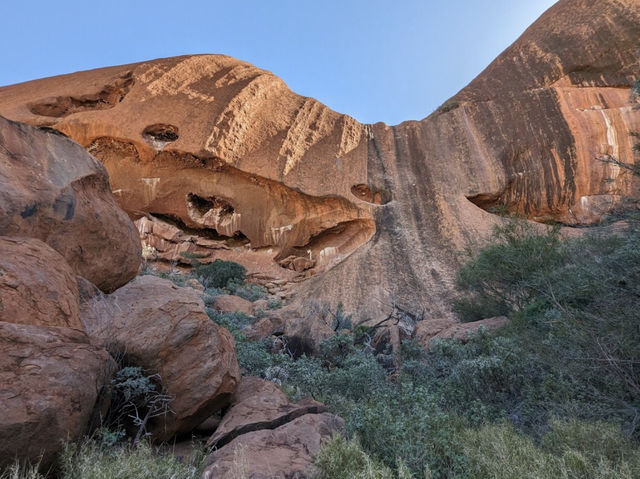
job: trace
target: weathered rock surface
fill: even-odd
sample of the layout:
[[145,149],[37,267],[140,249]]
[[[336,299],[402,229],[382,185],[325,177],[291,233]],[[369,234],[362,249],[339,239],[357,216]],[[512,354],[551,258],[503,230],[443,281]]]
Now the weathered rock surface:
[[344,422],[338,417],[328,413],[306,414],[273,430],[261,430],[241,435],[213,453],[207,459],[208,465],[201,478],[208,479],[231,477],[245,477],[249,479],[269,479],[308,478],[312,472],[312,460],[326,441],[344,428]]
[[38,326],[0,322],[0,435],[0,469],[13,462],[16,457],[37,463],[42,454],[42,466],[48,465],[65,441],[77,439],[85,433],[96,404],[100,399],[101,388],[115,366],[107,352],[90,344],[86,334],[66,328]]
[[81,318],[88,334],[108,345],[110,351],[120,352],[125,363],[142,367],[146,372],[159,374],[162,385],[168,394],[174,398],[170,405],[172,412],[150,425],[154,439],[165,440],[178,433],[189,432],[205,419],[228,404],[240,378],[233,339],[228,331],[212,322],[206,315],[200,293],[191,288],[179,288],[169,281],[152,276],[141,276],[110,295],[83,303]]
[[423,347],[428,348],[431,340],[436,339],[458,339],[463,341],[467,340],[482,328],[484,328],[489,331],[501,328],[508,323],[508,318],[504,316],[500,316],[471,322],[463,323],[454,322],[449,320],[419,322],[416,327],[415,338]]
[[79,317],[79,293],[75,274],[62,256],[40,240],[29,238],[0,237],[0,321],[41,326],[54,326],[67,327],[82,331],[83,327]]
[[215,297],[213,304],[213,309],[224,313],[235,312],[240,312],[249,315],[253,315],[253,304],[249,301],[243,298],[233,295],[222,294]]
[[267,338],[275,333],[284,334],[283,321],[275,315],[259,319],[243,328],[243,333],[249,340],[256,341]]
[[[560,0],[466,88],[423,121],[410,121],[391,127],[383,124],[363,125],[312,100],[294,94],[273,74],[228,57],[211,55],[172,58],[72,74],[0,88],[0,113],[13,119],[56,128],[82,144],[106,166],[120,204],[134,217],[148,212],[225,245],[240,255],[281,272],[272,278],[299,279],[292,308],[312,298],[339,301],[359,319],[381,319],[398,303],[406,310],[425,311],[425,319],[449,317],[453,279],[461,259],[455,253],[485,236],[503,219],[490,213],[494,207],[522,214],[535,221],[555,220],[570,225],[589,225],[628,196],[637,197],[638,179],[600,157],[634,162],[630,132],[640,130],[640,117],[630,103],[630,87],[638,78],[637,40],[640,36],[640,7],[637,0]],[[210,249],[212,259],[228,250]]]
[[140,243],[132,222],[118,206],[111,192],[106,171],[102,165],[84,151],[82,147],[54,130],[48,131],[12,122],[0,117],[0,235],[33,237],[42,240],[63,256],[76,273],[86,278],[104,290],[109,291],[121,286],[136,275],[140,262]]
[[296,403],[291,402],[286,395],[275,383],[256,377],[243,377],[235,393],[229,409],[223,417],[221,422],[215,432],[208,441],[206,445],[220,448],[237,437],[247,433],[264,429],[274,429],[297,418],[306,414],[318,414],[328,411],[324,405],[314,400],[306,399]]

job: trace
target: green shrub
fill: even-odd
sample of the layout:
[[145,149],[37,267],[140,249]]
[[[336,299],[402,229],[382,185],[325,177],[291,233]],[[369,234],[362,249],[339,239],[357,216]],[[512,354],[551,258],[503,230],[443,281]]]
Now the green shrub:
[[460,269],[457,280],[457,287],[469,295],[469,303],[459,302],[455,307],[467,316],[460,319],[468,320],[469,310],[473,309],[474,304],[483,315],[494,316],[520,309],[531,302],[539,290],[544,287],[545,278],[563,262],[563,244],[560,240],[558,229],[550,229],[547,233],[538,234],[523,221],[513,221],[504,227],[496,228],[490,245],[481,250],[465,264]]
[[260,285],[249,283],[240,283],[235,280],[231,280],[227,286],[229,293],[243,298],[247,300],[252,302],[257,300],[266,298],[268,295],[267,289]]
[[283,302],[281,298],[272,298],[268,300],[268,308],[272,310],[281,308],[283,306]]
[[344,334],[336,334],[321,341],[318,346],[318,355],[326,367],[332,368],[342,366],[347,357],[355,352],[354,340],[352,335],[343,333]]
[[216,259],[213,263],[196,266],[193,273],[206,288],[214,287],[215,288],[226,288],[230,282],[240,283],[244,282],[246,275],[246,269],[241,265],[235,262]]
[[338,302],[335,313],[328,311],[333,317],[332,326],[333,332],[339,332],[343,330],[350,330],[353,328],[352,319],[352,315],[345,313],[343,304],[342,302]]
[[510,309],[505,301],[489,296],[476,294],[469,297],[462,297],[458,298],[453,301],[453,311],[461,322],[471,322],[493,317],[506,315],[510,313]]
[[416,387],[410,384],[399,384],[386,387],[379,384],[377,389],[366,398],[353,405],[350,411],[344,415],[348,434],[358,436],[365,451],[378,457],[389,467],[394,466],[399,458],[413,474],[420,476],[426,469],[430,470],[435,478],[453,477],[465,469],[465,459],[462,453],[460,432],[466,422],[454,414],[447,413],[440,407],[438,395],[422,387]]
[[437,112],[441,114],[449,112],[459,108],[460,104],[458,101],[449,101],[442,105],[437,109]]
[[273,355],[268,352],[266,346],[263,342],[254,342],[241,340],[236,342],[236,353],[239,366],[245,370],[247,375],[251,375],[265,377],[265,371],[274,363]]
[[207,307],[205,310],[210,319],[219,325],[225,328],[233,335],[236,340],[241,340],[240,335],[243,329],[244,328],[255,320],[254,318],[244,313],[236,311],[232,312],[223,312]]
[[109,435],[102,434],[102,441],[107,442],[115,442],[124,435],[121,431],[126,430],[134,439],[135,443],[139,442],[146,432],[148,421],[155,417],[166,415],[169,411],[169,405],[172,399],[161,390],[159,374],[147,374],[141,367],[129,366],[119,370],[111,381],[112,389],[112,396],[110,408],[104,425],[113,433]]
[[[496,243],[482,250],[461,270],[458,284],[477,301],[499,301],[511,310],[511,325],[499,333],[509,341],[484,352],[476,348],[484,341],[481,337],[456,351],[467,351],[454,358],[441,353],[439,357],[446,365],[447,377],[444,387],[455,386],[466,398],[475,397],[492,408],[491,418],[500,413],[498,407],[515,418],[518,425],[543,426],[550,415],[573,416],[591,420],[625,420],[629,429],[636,431],[635,418],[640,407],[640,375],[634,366],[640,356],[640,331],[637,327],[637,312],[640,306],[640,229],[634,217],[627,217],[627,229],[617,234],[584,234],[581,238],[561,239],[555,230],[539,234],[517,222],[496,231]],[[482,387],[491,392],[482,394]]]

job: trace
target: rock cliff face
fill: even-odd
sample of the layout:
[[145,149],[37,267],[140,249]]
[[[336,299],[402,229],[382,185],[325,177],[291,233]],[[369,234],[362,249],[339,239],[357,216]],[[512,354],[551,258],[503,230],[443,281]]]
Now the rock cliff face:
[[598,158],[634,162],[630,132],[640,130],[640,116],[631,103],[630,93],[639,71],[640,6],[636,0],[562,0],[549,10],[473,82],[426,119],[396,125],[362,125],[350,117],[336,113],[314,100],[293,94],[280,79],[263,70],[225,56],[209,55],[172,58],[71,74],[0,88],[0,114],[15,120],[54,128],[76,140],[105,165],[120,205],[135,219],[151,214],[181,229],[187,237],[211,240],[212,258],[245,260],[251,273],[267,273],[268,279],[295,281],[294,295],[300,302],[312,298],[340,300],[359,317],[380,318],[396,303],[409,310],[422,312],[425,319],[450,317],[448,298],[459,261],[456,252],[485,235],[501,218],[491,212],[497,209],[520,213],[535,221],[557,221],[569,226],[590,225],[629,196],[637,198],[637,181],[627,171]]

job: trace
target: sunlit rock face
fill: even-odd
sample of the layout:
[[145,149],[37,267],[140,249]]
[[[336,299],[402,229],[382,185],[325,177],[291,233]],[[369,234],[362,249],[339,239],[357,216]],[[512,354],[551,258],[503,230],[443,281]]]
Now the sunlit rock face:
[[281,80],[270,73],[230,57],[215,55],[178,57],[71,74],[0,88],[0,114],[15,120],[52,127],[75,139],[106,166],[119,204],[133,217],[163,222],[182,231],[187,243],[151,236],[149,226],[138,225],[150,242],[145,250],[150,257],[170,258],[212,242],[205,261],[221,258],[243,262],[256,277],[289,282],[294,301],[326,300],[335,305],[339,299],[361,319],[385,316],[395,302],[427,319],[450,317],[449,302],[460,250],[484,237],[500,219],[495,210],[517,213],[537,222],[554,221],[570,226],[591,225],[627,198],[637,198],[638,179],[608,160],[634,162],[632,131],[640,131],[640,112],[635,110],[631,90],[639,71],[640,6],[636,0],[562,0],[548,11],[466,88],[425,119],[390,126],[380,123],[366,126],[313,100],[292,93]]

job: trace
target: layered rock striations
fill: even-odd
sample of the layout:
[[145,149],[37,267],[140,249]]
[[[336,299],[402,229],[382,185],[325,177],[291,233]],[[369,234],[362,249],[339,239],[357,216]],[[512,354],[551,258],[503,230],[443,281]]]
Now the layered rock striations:
[[630,132],[640,130],[640,115],[632,108],[631,87],[639,75],[637,40],[640,36],[640,7],[636,0],[562,0],[549,10],[473,82],[426,119],[393,126],[362,124],[311,99],[293,94],[282,81],[270,73],[225,56],[207,55],[172,58],[72,74],[0,88],[0,113],[12,119],[54,128],[77,141],[106,166],[116,198],[132,218],[166,222],[190,238],[187,245],[154,236],[145,225],[147,255],[167,258],[210,245],[210,258],[249,260],[250,273],[267,273],[269,280],[297,281],[293,296],[302,302],[314,298],[341,301],[361,318],[380,318],[396,303],[426,319],[450,318],[449,299],[459,259],[457,252],[478,240],[501,220],[494,210],[519,213],[536,222],[557,221],[569,226],[591,225],[630,196],[637,199],[637,179],[611,161],[634,162]]

